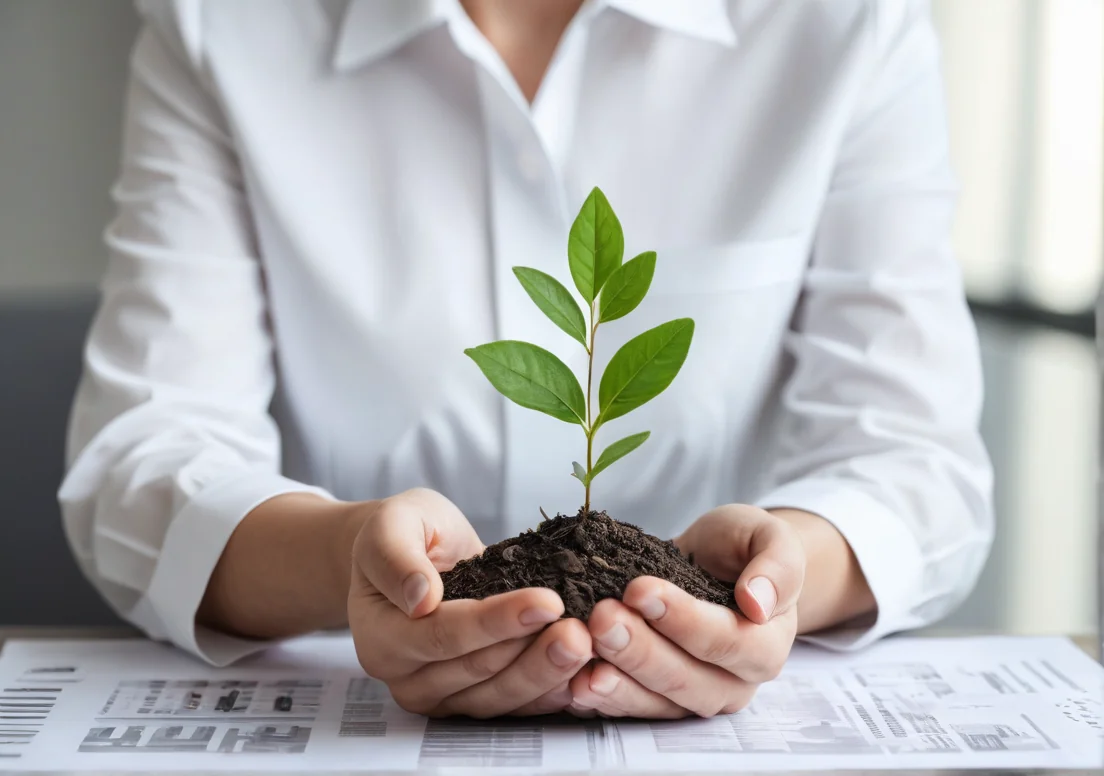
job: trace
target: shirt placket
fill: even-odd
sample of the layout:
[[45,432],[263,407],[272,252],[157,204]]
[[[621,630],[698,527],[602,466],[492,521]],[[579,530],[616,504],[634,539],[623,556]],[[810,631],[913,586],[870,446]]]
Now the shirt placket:
[[[528,297],[513,274],[514,265],[532,266],[572,286],[567,270],[566,242],[569,223],[563,208],[561,184],[527,112],[520,112],[494,84],[485,83],[483,90],[487,122],[490,223],[498,335],[502,339],[521,339],[538,345],[557,355],[579,376],[585,375],[586,361],[583,349],[549,322]],[[504,462],[503,514],[507,529],[511,532],[536,524],[539,506],[550,512],[573,509],[574,482],[569,476],[572,457],[581,460],[585,446],[580,428],[508,402],[504,410]]]
[[[546,272],[572,289],[567,260],[567,235],[570,224],[561,175],[530,111],[513,78],[484,39],[461,22],[456,41],[477,64],[477,76],[486,136],[486,157],[488,181],[488,219],[497,338],[529,341],[558,355],[584,382],[586,365],[585,351],[544,317],[523,290],[512,271],[515,266],[528,266]],[[575,510],[582,502],[582,487],[570,476],[572,460],[584,460],[585,438],[582,429],[509,402],[504,402],[502,418],[503,449],[501,511],[503,529],[510,534],[537,525],[540,507],[550,513]]]

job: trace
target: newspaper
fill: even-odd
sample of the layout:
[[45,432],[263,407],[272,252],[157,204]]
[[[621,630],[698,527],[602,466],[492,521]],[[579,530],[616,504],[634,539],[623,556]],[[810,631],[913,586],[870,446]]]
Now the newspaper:
[[0,655],[0,772],[53,770],[115,772],[161,770],[383,771],[509,768],[511,772],[608,770],[662,771],[1047,767],[1096,768],[1104,766],[1103,669],[1068,641],[1059,639],[894,639],[857,654],[837,655],[798,645],[782,677],[762,687],[750,707],[739,714],[671,722],[592,720],[552,717],[474,721],[461,719],[431,720],[404,712],[392,701],[384,685],[362,674],[348,635],[300,638],[225,669],[212,669],[170,647],[141,640],[83,641],[11,640]]

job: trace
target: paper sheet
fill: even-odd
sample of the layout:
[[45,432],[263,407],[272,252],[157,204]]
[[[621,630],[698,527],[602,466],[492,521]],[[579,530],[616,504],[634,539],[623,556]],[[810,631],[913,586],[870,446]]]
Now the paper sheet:
[[363,676],[347,635],[301,638],[227,669],[212,669],[167,646],[141,641],[10,641],[0,655],[0,771],[297,770],[397,770],[510,767],[511,772],[609,770],[662,771],[1043,767],[1092,768],[1104,767],[1104,670],[1070,643],[1060,639],[895,639],[855,655],[836,655],[798,646],[781,678],[761,688],[752,705],[740,714],[674,722],[579,721],[552,717],[495,721],[430,720],[403,712],[390,698],[384,685]]

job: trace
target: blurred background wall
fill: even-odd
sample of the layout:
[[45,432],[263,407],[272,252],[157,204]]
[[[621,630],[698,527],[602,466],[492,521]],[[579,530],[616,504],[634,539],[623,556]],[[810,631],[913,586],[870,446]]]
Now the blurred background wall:
[[[1095,623],[1095,499],[1099,381],[1092,342],[1090,309],[1104,268],[1104,198],[1104,0],[933,0],[933,13],[942,39],[953,151],[963,190],[954,238],[982,336],[987,388],[983,430],[997,469],[998,540],[977,592],[945,625],[951,627],[996,628],[1025,633],[1090,631]],[[129,0],[0,0],[0,492],[6,500],[0,519],[0,624],[99,623],[111,618],[80,578],[67,555],[52,494],[60,477],[65,410],[78,372],[80,343],[105,258],[99,237],[111,213],[108,191],[116,172],[125,68],[137,22]]]
[[0,268],[0,294],[58,294],[93,290],[106,260],[98,240],[112,212],[108,190],[117,170],[125,70],[138,24],[132,4],[124,0],[0,0]]
[[933,11],[942,43],[952,151],[962,190],[955,232],[956,247],[981,333],[987,385],[983,431],[996,467],[998,536],[990,563],[975,595],[948,624],[982,625],[1024,632],[1090,631],[1096,620],[1096,485],[1100,378],[1092,339],[1092,311],[1104,268],[1104,3],[1099,0],[933,0]]

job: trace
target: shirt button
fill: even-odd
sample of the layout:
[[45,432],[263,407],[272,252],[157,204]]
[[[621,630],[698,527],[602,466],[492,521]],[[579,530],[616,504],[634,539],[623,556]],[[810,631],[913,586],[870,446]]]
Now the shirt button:
[[522,176],[527,180],[531,182],[536,182],[542,175],[544,167],[544,161],[542,156],[531,150],[527,150],[520,153],[517,160],[518,168]]

